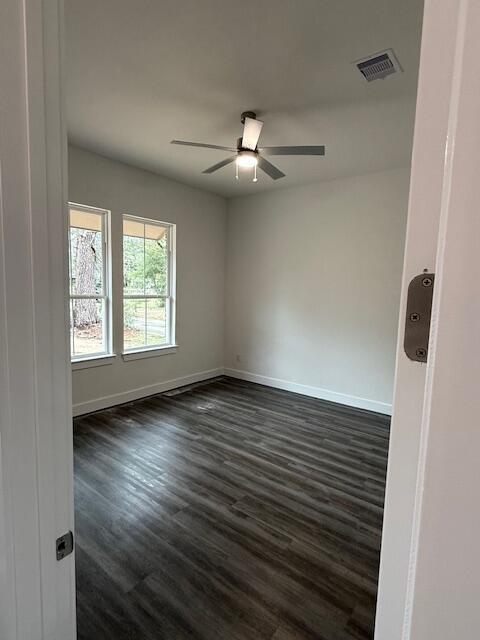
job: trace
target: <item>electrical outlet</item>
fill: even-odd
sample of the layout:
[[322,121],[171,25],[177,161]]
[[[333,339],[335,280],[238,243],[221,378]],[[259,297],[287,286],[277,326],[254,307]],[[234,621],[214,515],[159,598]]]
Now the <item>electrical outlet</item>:
[[236,362],[239,363],[241,362],[241,357],[238,353],[236,356]]

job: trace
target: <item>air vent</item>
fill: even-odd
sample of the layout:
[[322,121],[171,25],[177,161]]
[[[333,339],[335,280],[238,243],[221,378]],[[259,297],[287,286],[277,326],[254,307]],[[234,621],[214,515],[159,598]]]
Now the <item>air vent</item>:
[[368,82],[384,78],[394,73],[403,71],[392,49],[387,50],[370,56],[354,63]]

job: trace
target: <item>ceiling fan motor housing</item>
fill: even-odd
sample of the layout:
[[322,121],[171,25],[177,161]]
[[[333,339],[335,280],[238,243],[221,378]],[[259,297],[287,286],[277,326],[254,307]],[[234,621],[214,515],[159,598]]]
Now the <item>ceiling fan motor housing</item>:
[[252,111],[246,111],[241,114],[241,123],[244,124],[245,124],[245,120],[246,118],[250,118],[255,120],[257,117],[256,113]]
[[253,151],[253,150],[243,147],[243,138],[241,137],[237,139],[237,151],[248,151],[258,154],[258,150]]

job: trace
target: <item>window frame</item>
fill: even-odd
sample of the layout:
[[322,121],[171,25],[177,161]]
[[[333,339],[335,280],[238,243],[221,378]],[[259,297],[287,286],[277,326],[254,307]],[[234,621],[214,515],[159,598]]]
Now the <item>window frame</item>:
[[[104,311],[103,325],[104,329],[104,350],[87,354],[72,354],[72,342],[70,346],[71,365],[77,364],[78,368],[82,368],[80,363],[94,361],[106,364],[108,359],[114,358],[112,327],[113,322],[112,309],[112,266],[111,243],[111,210],[68,201],[68,249],[69,280],[68,284],[69,318],[72,323],[71,306],[72,300],[80,299],[101,300]],[[103,290],[101,295],[85,295],[71,294],[71,269],[70,214],[72,209],[101,216],[101,228],[103,252],[102,269],[102,276]]]
[[[123,213],[121,218],[122,226],[122,349],[122,356],[124,360],[132,360],[143,357],[174,353],[177,347],[176,338],[176,224],[159,220],[127,213]],[[124,269],[123,252],[124,240],[123,225],[124,219],[145,224],[166,228],[167,240],[167,275],[166,290],[164,295],[150,294],[141,295],[124,293]],[[124,317],[125,300],[135,300],[164,299],[167,316],[166,328],[168,340],[165,344],[147,345],[140,347],[125,348],[124,339],[124,332],[125,328]]]

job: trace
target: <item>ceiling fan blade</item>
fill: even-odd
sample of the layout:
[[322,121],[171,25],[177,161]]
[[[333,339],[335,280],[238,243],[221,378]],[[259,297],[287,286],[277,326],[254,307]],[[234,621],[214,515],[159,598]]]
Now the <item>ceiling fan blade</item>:
[[321,145],[319,146],[286,146],[264,147],[258,150],[266,155],[314,155],[325,156],[325,146]]
[[258,142],[263,125],[262,121],[248,117],[245,117],[244,128],[242,140],[242,147],[246,149],[255,150],[257,147]]
[[229,151],[236,151],[236,148],[230,147],[201,143],[185,141],[175,140],[171,140],[171,144],[181,145],[195,147],[214,149]]
[[274,165],[268,161],[264,158],[258,156],[258,166],[268,175],[274,180],[280,179],[286,175],[281,171]]
[[235,161],[237,156],[233,156],[231,157],[226,159],[208,168],[201,173],[210,174],[227,165]]

